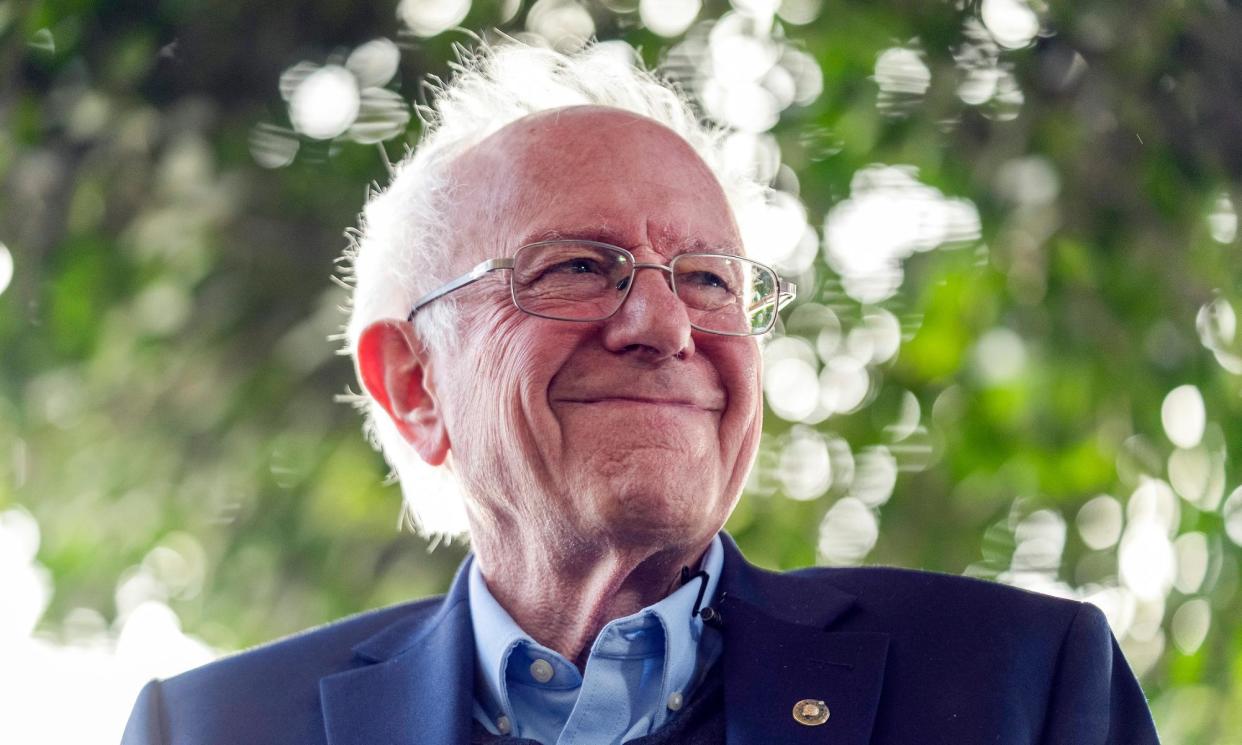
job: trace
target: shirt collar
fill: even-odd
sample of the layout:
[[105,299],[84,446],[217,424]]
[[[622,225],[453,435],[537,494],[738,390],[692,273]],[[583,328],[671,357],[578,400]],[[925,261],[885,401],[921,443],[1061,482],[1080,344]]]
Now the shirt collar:
[[[629,631],[650,626],[654,618],[663,628],[665,662],[660,700],[664,700],[674,691],[683,692],[688,697],[698,666],[704,624],[700,616],[692,615],[702,580],[693,579],[656,603],[628,616],[614,620],[604,627],[592,646],[591,655],[624,653],[618,647]],[[509,655],[521,644],[555,655],[522,630],[490,592],[476,561],[471,561],[469,572],[469,606],[474,635],[478,684],[481,689],[475,695],[490,717],[498,711],[512,712],[507,687],[504,683]],[[707,577],[700,607],[708,606],[713,601],[724,561],[724,550],[718,534],[712,540],[700,564]],[[630,653],[639,651],[631,646]]]

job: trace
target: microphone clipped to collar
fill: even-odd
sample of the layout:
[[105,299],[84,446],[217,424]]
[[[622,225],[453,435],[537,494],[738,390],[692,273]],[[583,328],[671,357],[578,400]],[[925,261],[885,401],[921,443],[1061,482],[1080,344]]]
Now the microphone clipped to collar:
[[681,585],[683,586],[694,579],[701,579],[699,590],[692,609],[692,616],[699,616],[705,624],[719,630],[723,625],[723,618],[719,612],[710,606],[702,606],[707,585],[710,578],[709,574],[702,569],[692,574],[688,567],[683,566],[681,570]]

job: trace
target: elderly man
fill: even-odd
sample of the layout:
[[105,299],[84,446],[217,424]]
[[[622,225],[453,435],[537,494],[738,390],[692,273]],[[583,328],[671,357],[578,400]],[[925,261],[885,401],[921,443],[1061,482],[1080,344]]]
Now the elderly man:
[[517,46],[483,54],[436,101],[441,118],[386,191],[369,204],[356,257],[357,290],[349,337],[390,460],[412,450],[427,465],[446,464],[462,485],[473,550],[446,596],[360,615],[144,688],[127,729],[126,743],[831,743],[842,745],[913,743],[1152,743],[1156,738],[1143,696],[1097,609],[974,580],[892,569],[815,569],[780,576],[749,566],[722,528],[739,497],[761,434],[760,337],[793,291],[768,268],[746,259],[732,207],[757,193],[722,169],[712,140],[672,91],[598,50],[572,58]]

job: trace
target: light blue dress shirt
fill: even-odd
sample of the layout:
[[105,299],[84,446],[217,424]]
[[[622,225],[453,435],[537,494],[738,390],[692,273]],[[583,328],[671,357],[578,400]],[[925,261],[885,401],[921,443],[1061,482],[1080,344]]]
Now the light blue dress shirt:
[[[720,653],[720,634],[705,631],[702,619],[691,614],[703,580],[693,579],[655,604],[607,624],[596,637],[582,675],[571,661],[538,643],[525,633],[492,596],[476,563],[472,562],[469,577],[469,604],[474,633],[477,668],[474,716],[489,732],[536,740],[546,745],[617,744],[655,732],[676,715]],[[713,538],[700,566],[709,575],[701,606],[708,606],[713,599],[724,559],[720,536]]]

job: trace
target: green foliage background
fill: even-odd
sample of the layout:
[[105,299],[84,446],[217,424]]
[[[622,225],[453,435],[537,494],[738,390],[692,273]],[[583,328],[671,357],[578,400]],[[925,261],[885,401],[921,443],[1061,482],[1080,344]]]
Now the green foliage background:
[[[257,123],[288,121],[276,84],[282,71],[303,58],[319,62],[380,35],[398,39],[404,53],[395,89],[417,101],[421,74],[445,74],[458,31],[423,40],[402,34],[390,3],[105,2],[101,0],[0,1],[0,240],[13,253],[14,277],[0,298],[0,510],[21,504],[43,527],[39,560],[51,570],[56,590],[42,626],[52,634],[72,608],[87,607],[113,618],[116,587],[139,566],[167,574],[170,601],[187,630],[222,650],[239,648],[364,609],[442,591],[466,547],[439,546],[398,529],[399,489],[384,485],[385,465],[361,438],[357,414],[333,398],[354,383],[349,360],[333,353],[346,293],[328,281],[370,183],[387,178],[376,146],[304,140],[293,164],[273,171],[256,166],[249,144]],[[917,254],[892,309],[908,336],[871,406],[820,424],[858,449],[880,441],[905,390],[922,404],[931,452],[926,469],[902,473],[880,516],[881,536],[867,560],[957,573],[999,571],[1013,548],[1013,515],[1050,507],[1072,526],[1059,576],[1077,586],[1087,550],[1072,528],[1078,507],[1097,494],[1129,495],[1136,471],[1161,476],[1172,447],[1163,434],[1160,405],[1170,389],[1193,383],[1206,400],[1210,437],[1226,454],[1226,495],[1238,486],[1242,377],[1223,368],[1200,342],[1195,316],[1216,297],[1237,305],[1241,265],[1237,240],[1214,241],[1206,219],[1242,173],[1242,11],[1228,2],[1076,2],[1040,8],[1048,32],[1030,48],[1004,53],[1026,98],[1014,115],[960,101],[955,57],[974,3],[825,0],[817,21],[783,30],[823,68],[824,92],[813,104],[788,110],[775,130],[815,224],[848,193],[852,174],[872,162],[917,165],[921,181],[976,204],[984,224],[980,249]],[[1178,532],[1201,531],[1210,541],[1212,628],[1192,655],[1169,644],[1142,678],[1167,741],[1191,743],[1242,743],[1242,602],[1237,591],[1239,548],[1225,535],[1226,515],[1183,502]],[[775,492],[749,495],[729,526],[750,557],[771,567],[794,567],[816,561],[817,526],[837,495],[797,502]],[[928,92],[899,117],[877,107],[876,58],[886,48],[914,43],[933,75]],[[996,189],[1002,164],[1028,154],[1044,157],[1060,177],[1060,192],[1042,215],[1023,214]],[[1029,354],[1024,374],[1002,385],[987,384],[971,366],[976,342],[996,326],[1019,333]],[[625,38],[655,63],[672,42],[642,29],[626,2],[588,6],[601,38]],[[500,8],[477,2],[463,25],[481,30],[499,23]],[[832,277],[820,258],[819,279],[802,297],[833,297]],[[162,545],[203,569],[194,573],[151,556]],[[768,442],[777,442],[792,426],[768,412]],[[1116,574],[1116,555],[1107,553],[1092,565]],[[1166,622],[1185,598],[1175,590],[1167,600]],[[700,17],[720,16],[729,6],[709,1]],[[504,28],[521,30],[526,6]],[[1086,71],[1068,75],[1076,53]]]

